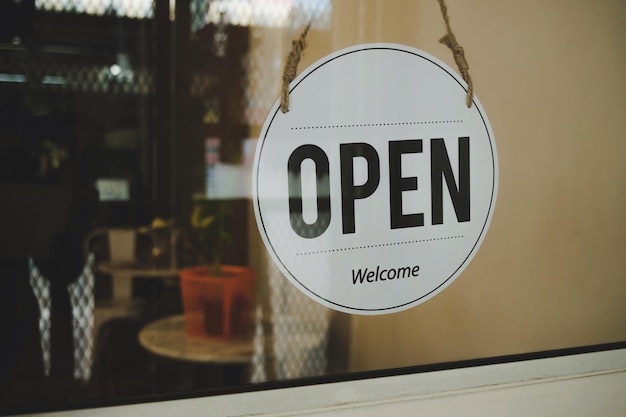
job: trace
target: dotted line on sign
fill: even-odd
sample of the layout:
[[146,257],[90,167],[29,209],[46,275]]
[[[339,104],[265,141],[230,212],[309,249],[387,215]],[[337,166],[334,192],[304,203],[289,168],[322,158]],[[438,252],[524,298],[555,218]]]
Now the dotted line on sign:
[[336,125],[308,126],[295,127],[291,127],[291,130],[300,130],[323,129],[346,128],[367,127],[395,126],[412,125],[437,124],[441,124],[462,123],[462,120],[443,120],[439,121],[435,120],[436,121],[425,121],[403,122],[375,123],[352,124]]
[[446,237],[432,238],[416,240],[401,242],[396,242],[380,244],[359,246],[354,247],[340,248],[331,249],[315,251],[305,252],[296,253],[297,256],[306,255],[310,255],[326,253],[338,252],[356,250],[372,248],[393,246],[400,245],[428,242],[463,238],[463,234],[458,236],[450,236]]

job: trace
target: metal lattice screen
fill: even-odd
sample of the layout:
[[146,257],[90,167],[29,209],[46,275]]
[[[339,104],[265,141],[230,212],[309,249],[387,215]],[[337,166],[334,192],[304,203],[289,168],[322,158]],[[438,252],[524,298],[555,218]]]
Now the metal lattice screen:
[[192,30],[197,30],[206,24],[216,24],[222,21],[230,25],[254,27],[279,28],[298,27],[307,23],[314,16],[318,27],[328,27],[332,6],[330,0],[264,0],[260,1],[250,0],[191,0]]
[[[36,173],[23,180],[53,181],[61,175],[72,176],[80,158],[91,158],[87,164],[91,177],[121,179],[129,184],[131,198],[150,198],[154,193],[152,185],[154,174],[151,158],[154,148],[154,124],[156,85],[155,5],[153,0],[41,0],[13,2],[6,11],[15,22],[9,27],[4,26],[0,40],[0,91],[13,115],[2,119],[5,129],[4,146],[26,153],[28,158],[36,159],[38,154],[46,154],[51,146],[61,158],[51,155],[54,166],[44,174]],[[34,125],[41,126],[36,129],[27,128]]]
[[[26,31],[0,44],[0,85],[24,92],[63,97],[60,107],[67,107],[73,102],[84,121],[80,126],[81,146],[91,146],[100,136],[113,152],[124,152],[129,124],[138,131],[139,155],[151,154],[153,98],[156,92],[155,75],[157,69],[155,37],[156,28],[154,0],[34,0],[31,16],[37,15],[36,24],[31,20]],[[244,125],[261,125],[278,96],[283,63],[293,34],[314,18],[313,28],[324,29],[330,25],[331,0],[190,0],[189,42],[200,48],[202,55],[193,57],[199,71],[190,71],[185,85],[176,84],[176,88],[184,89],[194,104],[199,102],[203,112],[199,118],[207,127],[224,123],[223,115],[230,114],[228,122]],[[264,313],[273,319],[272,339],[273,375],[281,379],[323,374],[326,370],[326,352],[329,311],[298,292],[274,266],[270,265],[267,274],[271,309]],[[136,177],[145,176],[152,162],[148,158],[127,160],[127,166],[143,171],[131,173]],[[241,98],[220,103],[214,96],[220,87]],[[255,42],[271,32],[271,42],[260,47]],[[133,97],[125,106],[115,104],[115,97]],[[111,162],[122,163],[121,158],[111,157]],[[215,71],[221,72],[222,77],[215,77]],[[115,124],[126,124],[119,130]]]
[[[195,37],[208,27],[212,28],[212,42],[211,49],[219,59],[226,57],[233,51],[232,36],[228,36],[229,28],[237,27],[249,29],[250,46],[237,65],[243,66],[243,76],[238,80],[240,85],[231,85],[230,88],[244,90],[244,101],[240,110],[242,124],[261,126],[269,110],[277,98],[280,88],[282,68],[286,54],[285,46],[289,46],[293,31],[301,28],[312,21],[314,29],[324,30],[329,28],[332,9],[331,0],[266,0],[262,1],[244,0],[190,0],[191,18],[191,30]],[[217,79],[206,74],[192,74],[192,91],[210,91]],[[271,45],[261,45],[267,38],[271,39]]]
[[79,54],[47,54],[38,59],[30,57],[20,57],[18,53],[13,53],[12,56],[0,55],[0,71],[8,82],[18,83],[29,90],[34,90],[52,92],[70,92],[147,95],[153,91],[153,78],[152,71],[147,68],[130,69],[125,55],[121,54],[116,58],[122,65],[116,63],[110,64],[108,59],[100,63],[89,60]]
[[[229,79],[228,92],[243,95],[238,108],[229,112],[231,122],[260,126],[278,97],[281,81],[282,68],[293,33],[312,20],[314,29],[326,29],[329,25],[332,8],[330,0],[192,0],[190,4],[191,15],[190,19],[192,40],[205,39],[201,57],[194,57],[195,62],[210,53],[214,58],[213,68],[227,62],[231,71],[240,71],[241,76],[235,79],[214,76],[207,65],[205,71],[192,72],[190,79],[192,95],[205,96],[207,119],[215,120],[213,114],[224,115],[225,109],[213,110],[220,104],[208,99],[219,83]],[[266,340],[270,341],[269,345],[259,341],[267,336],[258,330],[255,352],[253,382],[259,382],[267,378],[286,379],[321,375],[327,372],[327,351],[330,310],[306,297],[289,282],[268,257],[265,262],[268,266],[267,270],[258,273],[267,277],[269,309],[261,314],[271,322],[271,335]],[[240,48],[235,37],[237,33],[237,28],[246,28],[248,45],[245,50]],[[265,353],[261,353],[261,345],[265,345]],[[265,362],[271,356],[271,361]]]
[[103,15],[107,14],[121,17],[138,18],[152,18],[154,14],[154,7],[153,0],[35,0],[35,6],[37,9],[57,12],[67,12],[84,13],[94,15]]
[[22,27],[10,38],[10,44],[3,44],[0,56],[0,81],[22,86],[31,90],[51,92],[74,92],[145,95],[153,92],[154,54],[152,43],[154,36],[154,0],[35,0],[33,11],[25,4],[19,6],[15,14],[23,19],[15,25]]
[[274,370],[277,379],[286,379],[319,375],[325,374],[327,370],[327,351],[330,310],[305,296],[293,285],[286,278],[270,260],[268,260],[269,284],[274,339],[272,356],[274,360]]

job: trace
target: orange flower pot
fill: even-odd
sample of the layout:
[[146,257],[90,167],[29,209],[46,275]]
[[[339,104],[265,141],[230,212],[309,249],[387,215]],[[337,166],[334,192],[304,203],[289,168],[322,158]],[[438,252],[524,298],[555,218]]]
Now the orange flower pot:
[[254,291],[255,273],[253,269],[241,266],[221,265],[221,275],[214,275],[206,265],[184,269],[179,271],[186,327],[187,334],[194,336],[223,339],[228,339],[244,337],[250,334],[251,328],[251,320],[254,297]]

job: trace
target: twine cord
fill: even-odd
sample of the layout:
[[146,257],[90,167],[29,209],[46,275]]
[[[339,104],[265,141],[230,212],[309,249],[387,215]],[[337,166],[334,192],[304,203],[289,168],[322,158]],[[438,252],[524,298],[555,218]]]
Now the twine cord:
[[438,0],[443,18],[447,29],[447,34],[442,37],[439,42],[447,46],[452,51],[455,61],[463,79],[465,80],[468,86],[466,102],[468,109],[471,105],[473,100],[473,84],[469,72],[469,66],[466,59],[463,48],[458,43],[451,27],[446,5],[444,0]]
[[281,110],[284,114],[289,111],[289,83],[295,79],[298,65],[303,54],[303,52],[306,47],[306,37],[311,26],[312,21],[307,24],[307,25],[298,39],[292,41],[292,48],[287,58],[284,69],[282,79],[281,106]]
[[[454,59],[460,72],[462,77],[468,86],[466,101],[467,107],[470,108],[473,101],[473,84],[469,72],[469,65],[465,56],[464,50],[459,44],[452,30],[445,0],[438,0],[440,8],[447,30],[447,34],[440,38],[439,42],[445,45],[452,51]],[[287,58],[284,69],[282,79],[281,102],[281,111],[286,114],[289,110],[289,84],[295,79],[297,72],[297,68],[307,44],[306,37],[313,21],[311,19],[297,40],[292,40],[292,48]]]

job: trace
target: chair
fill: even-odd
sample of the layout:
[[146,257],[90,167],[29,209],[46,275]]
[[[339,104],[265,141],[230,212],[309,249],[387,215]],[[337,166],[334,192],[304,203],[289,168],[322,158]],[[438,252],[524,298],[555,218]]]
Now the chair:
[[156,277],[176,275],[176,249],[178,242],[178,237],[176,231],[168,228],[140,231],[133,229],[109,228],[98,228],[88,234],[84,242],[84,251],[85,257],[91,251],[96,252],[96,271],[111,276],[112,298],[115,302],[132,299],[132,282],[135,277]]
[[[81,274],[76,281],[69,284],[67,288],[72,308],[72,334],[74,342],[74,378],[86,382],[90,380],[93,361],[94,337],[94,275],[93,271],[94,255],[90,253]],[[31,256],[28,261],[30,283],[39,307],[39,327],[44,369],[44,374],[49,377],[51,369],[51,334],[52,302],[50,282],[41,273]]]
[[94,287],[95,283],[94,272],[94,254],[90,253],[87,258],[83,271],[76,281],[68,285],[68,292],[72,307],[72,328],[74,343],[74,378],[86,382],[90,380],[93,361],[93,352],[95,344],[94,319],[94,309],[95,305],[94,296]]
[[28,261],[29,271],[29,281],[38,304],[39,308],[39,325],[40,339],[44,368],[44,374],[49,377],[51,366],[51,315],[52,301],[50,283],[40,272],[31,256]]
[[98,228],[90,232],[85,238],[83,251],[86,258],[90,252],[96,253],[96,271],[101,271],[105,269],[106,274],[111,275],[111,283],[112,287],[111,291],[113,300],[131,299],[132,278],[132,274],[126,273],[122,270],[113,271],[102,267],[101,264],[122,266],[123,265],[133,265],[136,261],[137,232],[132,229],[110,228]]
[[[93,343],[97,346],[97,340],[103,325],[111,320],[126,319],[137,320],[141,315],[144,306],[141,300],[132,299],[132,275],[121,271],[110,271],[102,267],[103,264],[114,265],[130,265],[136,262],[137,235],[136,231],[132,229],[106,228],[97,228],[88,233],[84,240],[83,249],[85,258],[91,260],[95,277],[102,278],[101,271],[111,276],[112,290],[102,292],[110,294],[108,296],[102,295],[94,296],[93,321]],[[101,283],[94,279],[94,289],[102,287]]]

